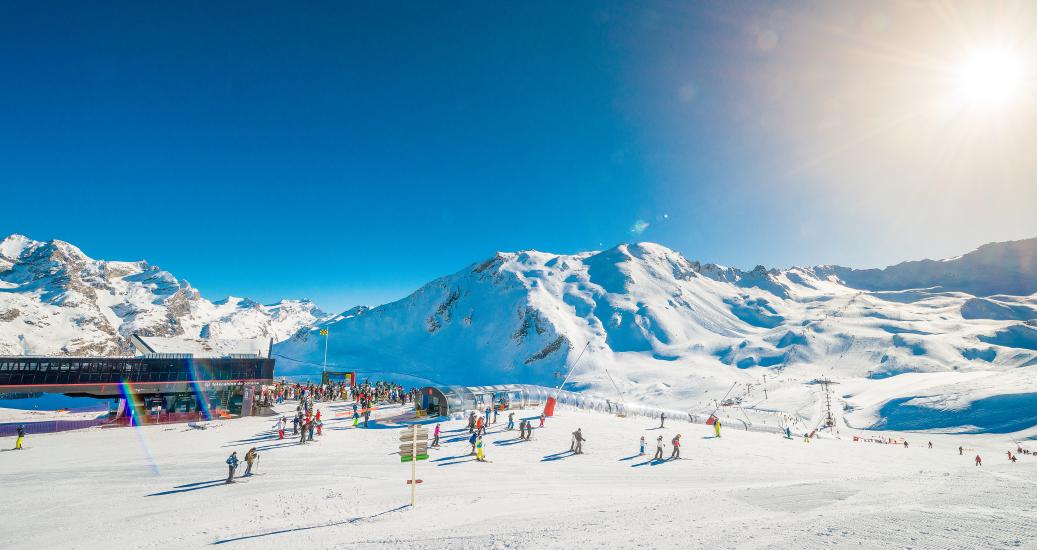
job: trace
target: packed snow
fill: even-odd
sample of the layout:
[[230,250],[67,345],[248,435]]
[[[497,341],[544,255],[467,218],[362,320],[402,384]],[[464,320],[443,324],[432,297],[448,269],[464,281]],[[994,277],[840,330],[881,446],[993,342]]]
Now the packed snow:
[[[485,463],[473,461],[463,421],[443,421],[443,445],[417,466],[417,506],[410,508],[409,469],[396,454],[400,429],[408,424],[397,405],[381,408],[369,429],[354,428],[344,415],[348,403],[318,404],[326,420],[324,435],[303,446],[290,437],[278,442],[271,418],[254,417],[201,424],[95,429],[27,437],[25,450],[0,453],[4,493],[0,508],[6,527],[0,531],[0,547],[7,549],[62,548],[197,548],[213,545],[231,548],[897,548],[1037,548],[1037,504],[1032,497],[1037,478],[1037,454],[1021,454],[1016,464],[1006,458],[1020,444],[1005,436],[877,433],[845,430],[805,442],[801,433],[788,440],[776,434],[740,431],[726,425],[718,439],[710,426],[670,420],[659,430],[658,421],[563,408],[525,443],[504,428],[504,415],[488,430]],[[251,446],[260,452],[254,475],[227,486],[225,460],[232,450],[242,457]],[[668,459],[675,434],[682,434],[681,460],[652,461],[656,438],[662,434]],[[586,437],[582,456],[567,452],[577,427]],[[897,444],[853,441],[852,436],[896,439]],[[637,454],[641,435],[649,442],[646,456]],[[536,417],[540,410],[524,410],[516,418]],[[289,418],[295,411],[292,403],[280,407]],[[0,447],[12,448],[12,438],[0,438]],[[984,465],[973,465],[978,453]]]

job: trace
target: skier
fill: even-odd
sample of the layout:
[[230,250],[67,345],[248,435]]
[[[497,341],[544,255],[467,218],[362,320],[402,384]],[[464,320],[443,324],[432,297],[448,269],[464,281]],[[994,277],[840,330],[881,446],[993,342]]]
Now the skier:
[[541,412],[539,419],[539,427],[542,428],[544,427],[545,420],[546,418],[544,414],[542,413]]
[[792,436],[791,431],[789,427],[786,427],[785,430],[785,434],[787,439],[791,440],[792,438]]
[[639,451],[639,456],[641,456],[645,454],[646,443],[644,435],[643,434],[640,438]]
[[582,447],[582,443],[586,440],[583,436],[581,428],[578,428],[573,434],[575,445],[574,454],[583,454]]
[[370,417],[371,412],[370,411],[370,407],[364,409],[364,427],[368,429],[368,425]]
[[19,425],[17,429],[17,436],[15,445],[14,450],[23,450],[23,442],[25,434],[24,426]]
[[963,455],[963,447],[961,446],[959,446],[958,451],[959,449],[959,454],[960,456]]
[[659,435],[657,439],[657,448],[656,453],[653,459],[659,461],[663,460],[663,451],[664,449],[663,436]]
[[476,453],[476,460],[481,462],[485,462],[485,458],[483,436],[479,435],[475,443]]
[[236,455],[236,451],[233,451],[226,461],[229,469],[228,477],[225,483],[232,483],[235,471],[239,461]]
[[484,411],[485,420],[484,422],[484,426],[489,424],[490,422],[491,408],[487,406]]
[[514,412],[510,412],[512,413],[509,413],[508,422],[506,429],[510,431],[514,429]]
[[278,432],[278,440],[284,440],[284,434],[286,422],[284,416],[280,417],[275,425],[275,428]]
[[301,420],[300,431],[299,429],[300,435],[300,439],[299,444],[305,444],[306,440],[307,432],[307,427],[305,422]]
[[931,449],[932,449],[933,446],[931,441],[929,441],[928,444],[928,448]]
[[314,433],[315,428],[318,421],[314,419],[312,419],[307,422],[308,430],[308,441],[313,441]]
[[322,431],[323,421],[319,418],[319,414],[315,421],[316,425],[317,435],[322,436]]
[[810,443],[810,437],[809,433],[804,432],[804,442],[806,443]]
[[472,448],[469,455],[474,455],[476,452],[476,442],[479,436],[475,431],[469,436],[468,441]]
[[468,428],[470,433],[474,432],[476,425],[476,415],[474,411],[470,413],[468,421]]
[[721,437],[721,422],[717,418],[714,423],[715,436],[718,438]]
[[660,416],[660,424],[659,428],[661,429],[664,428],[665,421],[666,417],[665,413],[661,413]]
[[359,413],[355,410],[354,409],[353,418],[353,428],[358,427],[359,423]]
[[526,420],[528,421],[525,421],[526,429],[526,435],[525,439],[528,441],[532,440],[531,439],[532,431],[533,430],[531,421]]
[[527,420],[520,420],[520,439],[529,440],[531,429],[531,423]]
[[301,420],[300,413],[297,412],[296,416],[293,419],[293,435],[297,435],[298,433],[299,427]]
[[975,465],[977,466],[981,466],[982,464],[982,460],[980,456],[980,455],[977,454],[975,458]]
[[904,448],[908,448],[908,442],[906,439],[903,443]]
[[247,452],[245,456],[245,460],[247,465],[243,477],[249,477],[255,462],[258,458],[258,453],[255,447],[253,447]]
[[673,448],[670,459],[680,459],[680,439],[681,435],[677,434],[671,441]]
[[493,421],[494,425],[497,421],[498,417],[498,407],[494,407],[493,410]]

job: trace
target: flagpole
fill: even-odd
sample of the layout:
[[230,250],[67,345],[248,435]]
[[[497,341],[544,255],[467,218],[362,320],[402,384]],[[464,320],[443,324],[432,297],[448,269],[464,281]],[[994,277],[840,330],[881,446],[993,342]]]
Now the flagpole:
[[326,373],[326,369],[328,348],[328,344],[329,336],[330,332],[326,326],[324,330],[325,339],[324,362],[323,360],[322,375]]

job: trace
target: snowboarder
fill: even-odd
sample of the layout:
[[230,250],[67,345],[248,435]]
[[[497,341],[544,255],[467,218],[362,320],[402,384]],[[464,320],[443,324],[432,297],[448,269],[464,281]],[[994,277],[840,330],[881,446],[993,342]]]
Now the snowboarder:
[[17,435],[14,450],[23,450],[23,442],[25,434],[24,426],[19,425],[17,429]]
[[680,439],[681,435],[677,434],[671,441],[673,448],[670,459],[680,459]]
[[721,437],[721,422],[717,418],[714,423],[715,437],[718,437],[717,438]]
[[653,460],[659,460],[659,461],[663,460],[663,451],[664,449],[663,436],[659,435],[657,439],[657,448],[656,453]]
[[440,424],[436,424],[434,431],[434,438],[431,447],[439,448],[440,444],[440,438],[441,428]]
[[585,440],[580,427],[573,434],[574,441],[575,443],[574,454],[583,454],[582,448],[582,444]]
[[476,460],[481,462],[485,462],[485,458],[483,436],[478,436],[475,444],[476,450]]
[[255,447],[253,447],[245,454],[246,468],[245,472],[242,477],[249,477],[255,462],[258,458],[258,453]]
[[645,438],[643,434],[640,438],[639,449],[639,456],[641,456],[645,454],[646,444]]
[[975,458],[975,465],[977,466],[981,466],[982,464],[982,460],[980,456],[980,455],[977,454]]
[[510,431],[514,429],[514,412],[510,412],[509,415],[508,419],[508,423],[506,429]]
[[666,416],[665,413],[661,413],[660,416],[660,425],[659,427],[660,429],[664,428]]
[[226,461],[229,469],[228,477],[225,483],[232,483],[235,471],[239,461],[236,455],[236,451],[233,451]]

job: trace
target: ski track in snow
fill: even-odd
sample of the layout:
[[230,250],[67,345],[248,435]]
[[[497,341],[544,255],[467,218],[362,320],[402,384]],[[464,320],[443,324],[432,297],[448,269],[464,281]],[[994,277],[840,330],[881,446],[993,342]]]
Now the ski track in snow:
[[[396,406],[380,409],[372,429],[355,429],[324,404],[326,434],[313,444],[297,445],[295,437],[277,442],[270,417],[210,422],[210,429],[196,430],[179,425],[138,428],[102,429],[29,436],[26,451],[0,454],[3,488],[0,511],[7,527],[0,532],[0,548],[365,548],[817,548],[1037,548],[1037,502],[1032,497],[1037,455],[1021,455],[1017,464],[1008,463],[1004,452],[1016,446],[1007,435],[891,434],[909,438],[911,446],[853,442],[848,439],[787,440],[773,434],[727,430],[717,439],[709,426],[670,421],[663,431],[650,418],[624,418],[564,408],[526,443],[494,445],[516,437],[496,424],[487,436],[488,464],[465,461],[469,446],[465,440],[450,442],[463,421],[443,422],[444,444],[418,465],[418,507],[409,507],[409,467],[396,457],[400,422],[382,419],[400,414]],[[261,449],[255,476],[246,483],[223,485],[225,457],[234,449],[241,455],[252,445]],[[682,461],[649,462],[657,433],[667,440],[682,432]],[[568,449],[570,433],[578,427],[586,434],[586,454],[541,461]],[[141,444],[146,444],[162,475],[153,476]],[[648,456],[636,456],[639,436],[649,439]],[[972,465],[976,453],[983,455],[984,467]],[[12,438],[2,438],[0,446],[13,446]],[[958,456],[957,445],[967,447],[965,456]],[[294,404],[282,407],[290,415]]]

